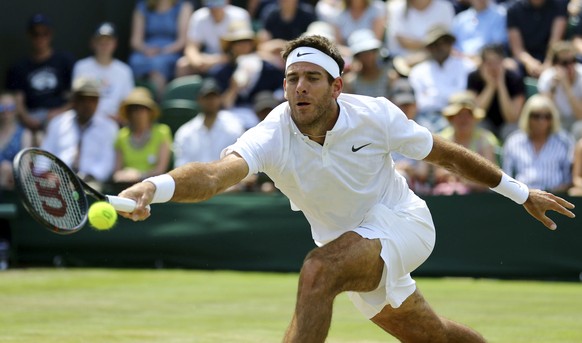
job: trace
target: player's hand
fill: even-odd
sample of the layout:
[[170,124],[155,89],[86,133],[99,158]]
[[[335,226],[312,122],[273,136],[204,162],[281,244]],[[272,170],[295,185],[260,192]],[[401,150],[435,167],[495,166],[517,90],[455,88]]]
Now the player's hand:
[[531,189],[527,201],[523,204],[528,213],[541,222],[548,228],[551,230],[555,230],[557,226],[554,221],[549,218],[545,213],[550,210],[557,212],[570,218],[574,218],[575,214],[571,210],[576,206],[562,198],[550,193],[536,189]]
[[147,219],[150,215],[150,210],[148,205],[150,204],[153,198],[155,191],[155,185],[150,182],[139,182],[119,193],[119,196],[135,200],[137,204],[135,209],[132,213],[124,212],[117,212],[122,216],[126,218],[130,219],[134,221],[141,221]]

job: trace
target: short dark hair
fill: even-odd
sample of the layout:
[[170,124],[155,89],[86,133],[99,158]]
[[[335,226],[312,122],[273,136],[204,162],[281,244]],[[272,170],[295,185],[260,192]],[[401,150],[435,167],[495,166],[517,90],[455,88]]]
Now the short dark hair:
[[[329,56],[338,64],[340,72],[340,76],[343,71],[345,63],[336,45],[327,38],[319,35],[305,35],[290,41],[289,41],[284,49],[281,53],[283,59],[286,61],[290,53],[298,47],[310,47],[318,50]],[[328,72],[328,80],[332,83],[334,79]]]

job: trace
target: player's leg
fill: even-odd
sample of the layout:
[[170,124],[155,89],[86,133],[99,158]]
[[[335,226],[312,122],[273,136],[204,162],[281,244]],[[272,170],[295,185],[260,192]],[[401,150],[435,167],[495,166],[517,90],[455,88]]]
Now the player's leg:
[[379,313],[371,319],[376,324],[392,335],[396,337],[402,342],[416,342],[453,343],[458,342],[460,343],[485,342],[485,339],[475,331],[463,325],[441,317],[436,314],[422,295],[418,289],[414,293],[405,300],[399,308],[394,308],[387,306]]
[[364,292],[375,290],[382,277],[384,262],[380,257],[381,245],[378,239],[366,239],[353,232],[348,232],[323,247],[315,249],[309,253],[305,260],[300,274],[296,307],[294,315],[283,342],[311,343],[324,342],[330,327],[334,297],[346,290]]

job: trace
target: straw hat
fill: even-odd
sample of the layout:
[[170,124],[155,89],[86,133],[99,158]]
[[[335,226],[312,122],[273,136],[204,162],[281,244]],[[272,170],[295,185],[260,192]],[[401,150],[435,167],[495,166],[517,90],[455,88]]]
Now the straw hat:
[[100,86],[99,82],[95,79],[84,77],[78,77],[73,81],[72,88],[72,94],[76,96],[81,96],[100,97]]
[[433,44],[438,40],[442,38],[448,38],[453,44],[456,40],[456,38],[450,31],[447,27],[440,25],[438,25],[433,27],[428,31],[424,40],[425,47],[427,47]]
[[249,22],[240,20],[242,21],[235,21],[230,24],[227,31],[224,35],[220,37],[221,46],[223,51],[224,52],[228,51],[231,43],[244,40],[252,40],[256,45],[256,35]]
[[461,91],[463,92],[456,93],[451,96],[449,100],[449,105],[442,110],[443,115],[449,118],[456,115],[463,109],[469,109],[472,113],[474,118],[480,120],[485,117],[485,111],[477,106],[475,94],[469,91]]
[[159,105],[154,101],[150,91],[144,87],[135,87],[132,91],[125,99],[122,103],[120,109],[119,114],[122,119],[128,120],[127,107],[131,105],[140,105],[146,107],[151,110],[152,116],[152,120],[157,119],[160,115]]

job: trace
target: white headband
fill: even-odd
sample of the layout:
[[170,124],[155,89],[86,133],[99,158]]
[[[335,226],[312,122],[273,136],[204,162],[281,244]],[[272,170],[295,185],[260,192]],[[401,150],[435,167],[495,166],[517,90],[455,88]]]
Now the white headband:
[[295,49],[288,55],[285,68],[287,70],[289,66],[295,63],[302,62],[307,62],[315,64],[325,69],[334,79],[340,76],[340,71],[339,66],[335,60],[328,55],[324,53],[317,49],[309,47],[299,47]]

